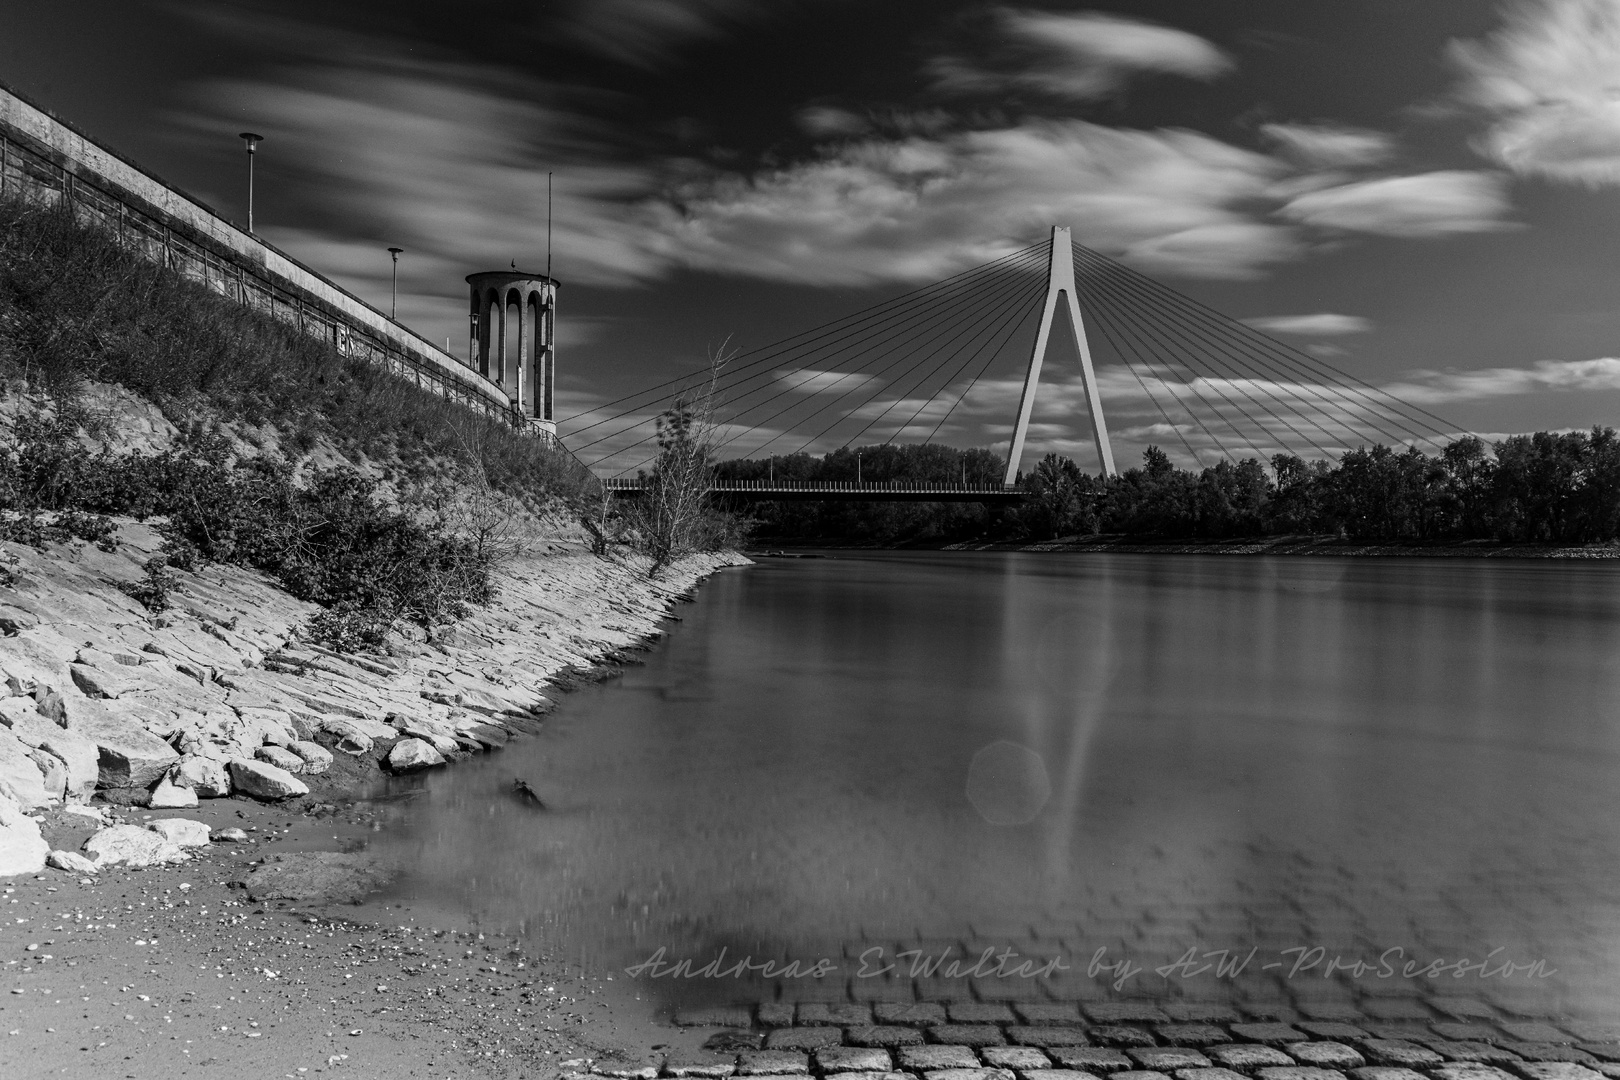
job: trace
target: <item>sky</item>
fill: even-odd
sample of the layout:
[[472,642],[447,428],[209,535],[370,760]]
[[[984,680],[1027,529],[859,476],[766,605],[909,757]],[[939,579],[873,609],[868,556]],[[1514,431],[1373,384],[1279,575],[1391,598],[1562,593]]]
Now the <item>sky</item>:
[[[401,246],[399,320],[464,355],[468,272],[547,265],[547,177],[554,186],[550,260],[558,280],[558,411],[566,440],[620,396],[701,367],[721,347],[748,351],[1024,248],[1066,225],[1080,243],[1444,418],[1449,431],[1502,435],[1620,422],[1620,0],[1134,0],[996,3],[924,0],[465,0],[453,4],[371,0],[0,0],[0,79],[235,220],[247,217],[243,129],[265,135],[256,161],[256,223],[262,236],[386,311],[393,245]],[[918,425],[869,429],[865,442],[937,440],[1005,451],[1029,346],[1015,338],[951,414],[921,399]],[[1125,369],[1102,349],[1098,381],[1122,466],[1153,441],[1208,464],[1210,447],[1175,417],[1154,413]],[[1093,453],[1074,356],[1055,349],[1043,375],[1028,452]],[[854,432],[848,425],[806,442],[780,438],[765,451],[833,449]],[[588,452],[634,465],[629,435]],[[906,388],[875,380],[876,402],[906,398]]]

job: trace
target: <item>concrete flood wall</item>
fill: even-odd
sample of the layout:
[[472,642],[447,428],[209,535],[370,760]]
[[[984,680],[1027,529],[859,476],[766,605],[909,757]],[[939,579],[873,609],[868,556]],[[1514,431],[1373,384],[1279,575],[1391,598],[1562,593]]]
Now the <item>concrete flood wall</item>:
[[364,358],[441,395],[507,418],[519,426],[523,421],[504,390],[449,353],[402,326],[363,301],[197,201],[0,85],[0,195],[19,194],[45,202],[69,201],[80,215],[113,228],[132,249],[250,307],[261,310],[335,346],[344,355]]

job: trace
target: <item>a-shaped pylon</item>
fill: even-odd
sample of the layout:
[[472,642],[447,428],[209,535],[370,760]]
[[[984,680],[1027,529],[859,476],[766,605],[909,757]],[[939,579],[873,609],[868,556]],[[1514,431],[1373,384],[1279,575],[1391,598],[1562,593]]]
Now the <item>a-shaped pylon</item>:
[[1012,484],[1016,482],[1041,371],[1060,297],[1066,298],[1074,342],[1080,360],[1095,444],[1104,475],[1115,475],[1116,470],[1095,376],[1092,358],[1077,299],[1070,232],[1069,228],[1053,226],[1047,290],[1042,316],[1024,383],[1008,461],[1005,483]]

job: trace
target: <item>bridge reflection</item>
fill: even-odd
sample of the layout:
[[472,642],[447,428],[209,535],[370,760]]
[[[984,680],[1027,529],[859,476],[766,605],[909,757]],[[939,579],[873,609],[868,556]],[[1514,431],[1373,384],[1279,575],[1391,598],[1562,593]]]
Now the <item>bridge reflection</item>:
[[[865,482],[851,481],[748,481],[728,480],[715,483],[709,490],[710,495],[741,501],[896,501],[921,502],[974,502],[990,504],[1013,504],[1022,500],[1023,492],[1015,486],[995,484],[928,483],[904,481]],[[604,487],[616,498],[638,498],[644,492],[643,481],[638,478],[614,478],[603,480]]]

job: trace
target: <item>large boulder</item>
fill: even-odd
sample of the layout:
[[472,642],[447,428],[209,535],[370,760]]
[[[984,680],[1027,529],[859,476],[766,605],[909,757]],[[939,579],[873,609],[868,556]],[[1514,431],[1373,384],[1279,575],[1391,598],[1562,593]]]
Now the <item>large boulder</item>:
[[99,786],[103,788],[151,788],[180,757],[165,741],[103,703],[86,699],[69,699],[65,728],[84,736],[96,745],[99,757]]
[[230,760],[229,769],[233,785],[236,789],[258,799],[272,801],[308,794],[309,788],[290,773],[270,763],[239,757]]
[[117,864],[140,867],[185,861],[188,857],[182,848],[157,833],[135,825],[116,825],[95,833],[83,845],[82,850],[101,867]]
[[180,818],[166,818],[149,822],[147,828],[180,847],[192,847],[207,846],[210,841],[211,830],[207,824],[190,819]]
[[99,779],[99,751],[94,742],[80,733],[62,729],[37,713],[15,719],[10,728],[13,735],[30,748],[48,753],[61,761],[66,769],[65,797],[70,801],[88,800],[94,793]]
[[446,760],[432,745],[423,740],[415,738],[405,738],[400,740],[391,748],[387,759],[389,767],[394,773],[405,773],[443,764]]
[[42,836],[38,822],[26,815],[17,801],[0,792],[0,877],[38,873],[44,868],[49,846]]
[[392,714],[389,722],[400,734],[427,742],[441,754],[447,754],[457,751],[460,745],[455,738],[453,728],[429,719],[410,717],[399,714]]
[[9,731],[0,732],[0,794],[10,796],[24,811],[51,803],[41,771],[30,756],[30,749]]
[[198,796],[211,798],[229,795],[231,788],[231,782],[225,761],[210,756],[187,755],[180,758],[169,774],[169,781],[177,786],[190,789]]
[[292,743],[290,749],[304,761],[303,772],[310,774],[324,773],[330,768],[334,760],[332,753],[318,744],[310,741],[300,740]]
[[302,757],[283,746],[266,744],[259,747],[254,755],[257,759],[268,763],[289,773],[295,774],[305,771],[306,763]]
[[97,864],[79,853],[62,850],[51,850],[47,856],[46,863],[51,867],[61,870],[83,874],[93,874],[99,871]]
[[322,717],[320,729],[341,737],[356,734],[362,734],[372,739],[390,739],[396,737],[397,732],[392,726],[379,720],[360,716],[334,715],[327,714]]
[[151,792],[147,805],[151,809],[187,809],[199,806],[199,795],[194,789],[176,785],[167,775]]

